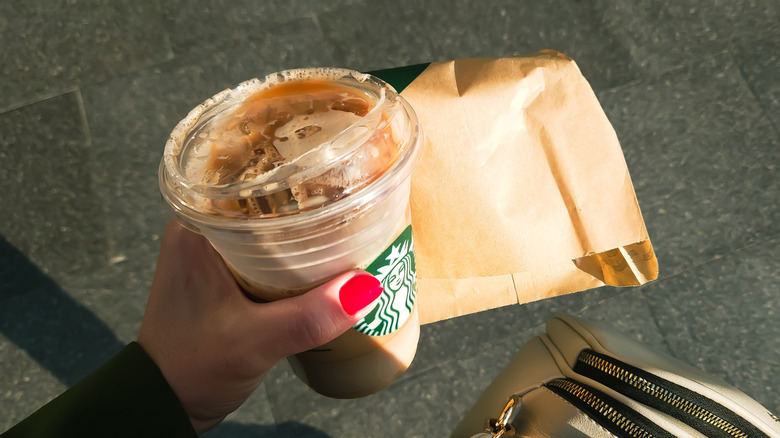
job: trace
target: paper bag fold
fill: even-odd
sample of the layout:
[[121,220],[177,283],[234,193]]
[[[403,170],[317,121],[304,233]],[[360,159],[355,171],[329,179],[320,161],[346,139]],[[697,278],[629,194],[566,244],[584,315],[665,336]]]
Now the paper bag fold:
[[510,304],[522,303],[608,284],[619,286],[642,284],[657,277],[657,265],[618,139],[589,85],[573,61],[557,52],[545,51],[530,56],[495,59],[464,59],[429,64],[401,93],[415,109],[427,139],[425,151],[413,174],[411,202],[419,285],[419,303],[422,322],[431,322]]

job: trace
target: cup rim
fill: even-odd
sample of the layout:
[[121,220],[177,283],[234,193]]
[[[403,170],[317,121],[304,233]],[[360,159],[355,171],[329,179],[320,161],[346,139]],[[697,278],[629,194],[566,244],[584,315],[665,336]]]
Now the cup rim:
[[[272,232],[285,230],[291,226],[302,229],[310,224],[314,225],[339,217],[359,208],[363,208],[384,198],[409,175],[421,155],[424,144],[423,133],[416,114],[410,104],[390,85],[375,76],[344,68],[319,67],[286,70],[268,75],[262,80],[254,78],[241,83],[236,87],[219,92],[196,107],[177,124],[166,143],[165,151],[158,170],[158,178],[162,196],[178,216],[195,227],[210,227],[240,231]],[[227,217],[206,213],[191,206],[176,193],[176,189],[191,188],[181,182],[185,179],[179,172],[172,155],[179,152],[188,136],[206,111],[217,109],[236,92],[241,94],[240,102],[253,93],[265,89],[264,84],[273,85],[292,76],[305,78],[320,79],[342,78],[348,74],[360,82],[370,81],[382,89],[391,91],[397,100],[411,127],[406,148],[390,167],[375,179],[355,193],[315,209],[300,211],[294,214],[275,217]]]

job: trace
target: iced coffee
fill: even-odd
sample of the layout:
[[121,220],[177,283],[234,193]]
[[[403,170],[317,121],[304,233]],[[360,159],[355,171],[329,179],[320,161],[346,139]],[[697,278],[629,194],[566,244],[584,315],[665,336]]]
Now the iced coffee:
[[216,95],[195,109],[177,126],[167,144],[160,170],[161,192],[179,216],[210,240],[245,290],[258,300],[277,300],[305,292],[352,268],[364,268],[380,279],[385,290],[378,306],[349,332],[329,344],[289,359],[296,373],[314,389],[326,395],[345,398],[362,396],[381,390],[408,367],[415,353],[419,331],[415,303],[417,289],[409,208],[410,174],[424,144],[416,118],[408,104],[388,85],[370,76],[342,69],[305,69],[278,73],[261,80],[252,80]]

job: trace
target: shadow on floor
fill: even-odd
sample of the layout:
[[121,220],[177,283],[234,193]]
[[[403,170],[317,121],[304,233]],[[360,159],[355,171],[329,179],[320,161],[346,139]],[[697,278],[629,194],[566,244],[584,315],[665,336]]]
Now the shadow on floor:
[[0,333],[24,351],[39,364],[66,385],[72,385],[95,369],[125,346],[104,323],[88,309],[73,299],[49,277],[0,235]]
[[319,430],[310,426],[294,422],[286,422],[278,424],[265,426],[257,425],[248,425],[236,422],[226,421],[221,424],[212,430],[202,435],[203,438],[247,438],[276,437],[282,438],[286,437],[305,438],[330,438],[330,436]]

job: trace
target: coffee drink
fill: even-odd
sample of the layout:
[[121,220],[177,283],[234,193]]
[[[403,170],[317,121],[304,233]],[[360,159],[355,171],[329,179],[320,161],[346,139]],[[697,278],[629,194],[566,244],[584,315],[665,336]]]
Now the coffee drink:
[[351,330],[327,345],[289,358],[294,370],[309,386],[326,395],[343,398],[364,396],[382,389],[407,368],[415,354],[419,330],[415,301],[417,291],[409,201],[411,171],[423,148],[422,133],[411,108],[388,84],[368,75],[344,69],[300,69],[270,75],[263,80],[252,80],[218,94],[192,111],[171,133],[159,171],[162,194],[181,218],[208,238],[226,262],[241,286],[257,300],[276,300],[304,293],[349,269],[362,267],[380,279],[385,290],[377,307]]

